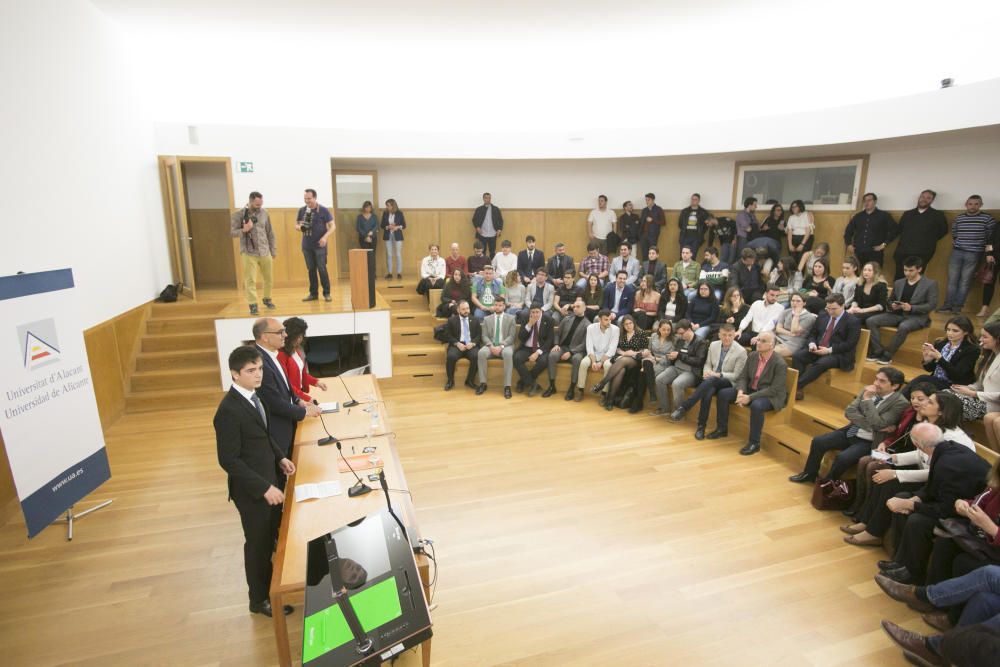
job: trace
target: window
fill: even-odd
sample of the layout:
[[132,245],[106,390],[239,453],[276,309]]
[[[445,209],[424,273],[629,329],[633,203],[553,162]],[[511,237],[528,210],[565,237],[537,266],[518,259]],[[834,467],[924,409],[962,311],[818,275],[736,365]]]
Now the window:
[[812,210],[856,210],[859,206],[860,197],[864,190],[864,177],[867,171],[867,156],[854,156],[847,158],[821,159],[802,161],[770,162],[736,162],[734,209],[743,209],[743,201],[748,197],[757,197],[759,207],[764,208],[767,201],[773,199],[782,204],[787,212],[790,201],[800,199]]
[[355,171],[334,171],[334,205],[337,210],[343,209],[359,211],[366,200],[373,203],[375,209],[378,209],[376,172],[357,170]]

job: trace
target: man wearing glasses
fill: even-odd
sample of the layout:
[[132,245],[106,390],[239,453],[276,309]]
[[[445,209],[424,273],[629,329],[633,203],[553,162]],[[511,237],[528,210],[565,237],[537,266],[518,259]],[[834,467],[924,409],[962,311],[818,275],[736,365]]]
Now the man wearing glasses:
[[[305,418],[318,416],[321,412],[320,407],[295,397],[282,367],[277,358],[278,350],[283,346],[286,334],[280,322],[272,318],[262,318],[254,322],[252,330],[255,343],[261,352],[263,360],[263,377],[261,385],[257,392],[268,411],[270,420],[269,425],[271,435],[286,458],[291,459],[292,448],[297,423]],[[282,490],[284,485],[284,478],[279,478]]]

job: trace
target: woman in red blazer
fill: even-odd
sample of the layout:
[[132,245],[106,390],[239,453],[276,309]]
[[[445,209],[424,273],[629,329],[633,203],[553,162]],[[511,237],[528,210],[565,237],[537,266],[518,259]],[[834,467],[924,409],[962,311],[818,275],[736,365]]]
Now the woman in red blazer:
[[285,345],[278,353],[278,360],[285,372],[292,390],[298,398],[311,403],[313,399],[308,395],[307,391],[310,386],[317,386],[324,391],[328,388],[325,383],[312,376],[308,372],[305,357],[302,348],[308,326],[302,318],[292,317],[283,322],[286,334]]

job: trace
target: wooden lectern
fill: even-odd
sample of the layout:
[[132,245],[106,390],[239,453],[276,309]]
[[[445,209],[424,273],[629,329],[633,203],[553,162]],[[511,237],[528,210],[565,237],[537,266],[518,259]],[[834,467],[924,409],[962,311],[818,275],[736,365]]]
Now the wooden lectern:
[[375,304],[375,255],[372,249],[350,249],[349,254],[349,271],[351,290],[351,301],[353,310],[365,310],[373,308]]

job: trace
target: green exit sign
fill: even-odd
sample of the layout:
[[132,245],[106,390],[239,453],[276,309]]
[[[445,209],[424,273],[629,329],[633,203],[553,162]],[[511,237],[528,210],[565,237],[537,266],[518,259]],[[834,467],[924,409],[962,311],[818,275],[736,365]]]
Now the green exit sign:
[[254,173],[254,165],[252,161],[239,161],[240,173]]

